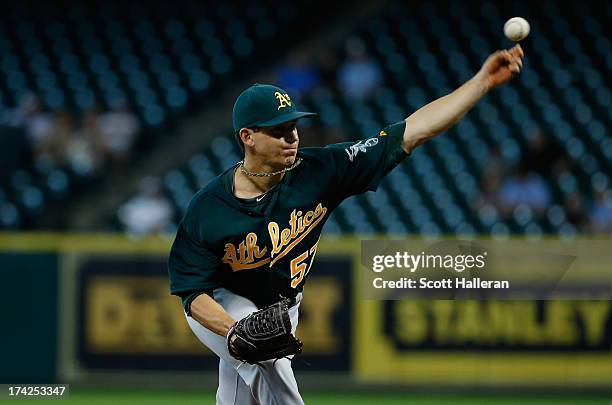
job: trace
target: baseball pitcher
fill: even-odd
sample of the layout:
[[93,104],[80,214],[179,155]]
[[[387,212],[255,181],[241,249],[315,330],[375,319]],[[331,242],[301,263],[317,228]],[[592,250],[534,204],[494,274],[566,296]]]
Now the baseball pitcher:
[[403,121],[389,125],[367,140],[329,145],[324,147],[298,149],[299,138],[296,126],[298,119],[311,117],[316,114],[298,111],[289,94],[276,86],[257,84],[245,90],[236,100],[233,111],[233,125],[237,139],[244,151],[244,159],[222,173],[194,196],[179,226],[168,260],[171,293],[181,297],[187,322],[200,341],[219,356],[219,384],[216,398],[218,404],[303,404],[291,366],[291,357],[301,351],[302,344],[295,336],[303,288],[315,257],[322,228],[332,211],[347,197],[376,189],[382,178],[408,156],[415,147],[451,127],[490,90],[506,82],[521,71],[523,50],[518,45],[509,50],[498,51],[489,56],[478,73],[453,92],[422,107]]

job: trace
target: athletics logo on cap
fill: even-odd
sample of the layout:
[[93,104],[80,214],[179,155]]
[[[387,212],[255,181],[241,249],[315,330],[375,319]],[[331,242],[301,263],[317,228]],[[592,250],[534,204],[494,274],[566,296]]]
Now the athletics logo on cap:
[[279,105],[277,109],[277,110],[281,110],[280,109],[288,106],[291,107],[291,100],[288,94],[287,93],[283,94],[278,91],[274,93],[275,97],[279,100]]

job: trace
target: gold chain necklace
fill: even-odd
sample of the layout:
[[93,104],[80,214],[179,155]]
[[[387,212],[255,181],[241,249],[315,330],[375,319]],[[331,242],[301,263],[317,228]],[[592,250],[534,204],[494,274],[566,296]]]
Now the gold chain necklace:
[[244,160],[238,162],[240,169],[242,173],[248,176],[257,177],[270,177],[278,175],[284,173],[293,169],[296,167],[302,162],[302,158],[298,157],[294,163],[290,166],[275,172],[267,173],[257,173],[248,171],[244,166]]

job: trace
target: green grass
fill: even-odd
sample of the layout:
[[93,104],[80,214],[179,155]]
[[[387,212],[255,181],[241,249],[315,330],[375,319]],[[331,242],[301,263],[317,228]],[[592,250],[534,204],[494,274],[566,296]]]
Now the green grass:
[[[348,393],[304,392],[303,396],[306,404],[321,405],[372,405],[449,405],[512,405],[608,405],[612,404],[610,397],[603,395],[599,396],[591,395],[546,395],[446,394],[435,394],[413,393],[409,394],[388,392]],[[215,393],[211,391],[169,390],[125,390],[111,389],[107,390],[95,389],[72,389],[69,399],[58,402],[58,404],[117,405],[125,404],[134,405],[146,404],[151,405],[171,404],[184,405],[211,405],[215,404]],[[16,404],[40,404],[42,400],[19,400],[19,402],[9,401]]]

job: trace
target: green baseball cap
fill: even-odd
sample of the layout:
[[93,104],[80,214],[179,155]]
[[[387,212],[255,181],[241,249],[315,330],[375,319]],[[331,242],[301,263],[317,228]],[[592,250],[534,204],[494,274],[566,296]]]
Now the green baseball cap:
[[235,131],[245,128],[274,126],[297,119],[316,116],[316,113],[297,111],[295,104],[291,99],[287,92],[280,88],[272,85],[264,84],[254,84],[241,93],[234,104],[233,111],[233,126]]

